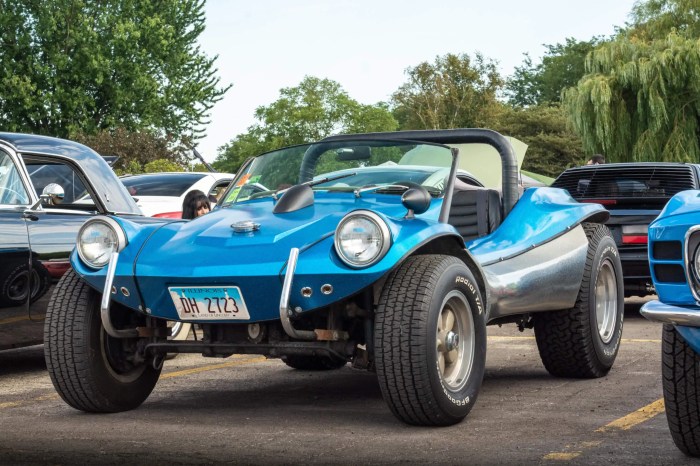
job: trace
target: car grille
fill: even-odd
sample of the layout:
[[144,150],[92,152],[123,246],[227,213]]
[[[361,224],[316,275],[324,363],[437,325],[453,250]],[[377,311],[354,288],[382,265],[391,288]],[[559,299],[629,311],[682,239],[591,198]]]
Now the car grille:
[[597,165],[573,168],[564,172],[553,182],[552,186],[565,189],[577,200],[614,199],[628,199],[632,200],[661,198],[668,199],[680,191],[697,188],[692,166],[680,164],[676,165],[644,164],[621,164]]

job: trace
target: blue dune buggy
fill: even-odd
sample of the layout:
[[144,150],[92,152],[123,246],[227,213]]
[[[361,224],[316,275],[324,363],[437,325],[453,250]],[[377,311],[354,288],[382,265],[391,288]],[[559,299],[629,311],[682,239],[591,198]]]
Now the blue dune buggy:
[[[385,401],[399,420],[417,425],[449,425],[461,421],[473,407],[483,380],[486,350],[486,325],[516,323],[521,329],[534,327],[538,348],[546,369],[555,376],[587,378],[605,376],[615,360],[622,332],[623,298],[621,267],[615,243],[603,223],[609,213],[597,204],[579,204],[561,189],[536,188],[519,195],[516,158],[507,139],[491,130],[456,130],[381,133],[331,137],[313,144],[285,148],[247,160],[214,211],[196,220],[138,224],[121,217],[101,216],[84,224],[71,260],[73,270],[65,275],[52,299],[45,326],[48,369],[58,393],[71,407],[90,412],[116,412],[138,407],[155,387],[166,353],[191,352],[216,357],[245,353],[281,358],[289,367],[302,370],[333,370],[350,363],[356,368],[376,371]],[[468,157],[474,144],[492,145],[502,161],[502,190],[485,188],[459,168],[459,157]],[[168,341],[167,321],[198,323],[203,335],[198,341]]]
[[690,190],[678,193],[667,204],[655,221],[650,224],[648,232],[650,269],[659,300],[647,302],[641,309],[642,315],[650,320],[663,323],[662,350],[662,383],[667,419],[673,440],[680,450],[690,456],[700,457],[700,234],[700,190]]

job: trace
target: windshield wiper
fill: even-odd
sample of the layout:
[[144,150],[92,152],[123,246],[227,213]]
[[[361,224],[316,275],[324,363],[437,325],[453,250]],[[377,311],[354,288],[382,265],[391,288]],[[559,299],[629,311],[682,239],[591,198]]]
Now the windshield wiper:
[[[316,180],[311,180],[298,185],[306,185],[311,187],[328,182],[333,181],[352,176],[356,175],[356,172],[347,173],[338,175],[332,177],[328,177]],[[283,193],[292,188],[286,188],[282,190],[274,192],[272,195],[273,199],[277,200],[280,195],[285,194]]]

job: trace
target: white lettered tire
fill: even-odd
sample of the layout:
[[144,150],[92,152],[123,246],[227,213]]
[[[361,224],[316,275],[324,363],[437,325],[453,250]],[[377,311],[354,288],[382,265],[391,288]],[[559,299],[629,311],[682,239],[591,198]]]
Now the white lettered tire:
[[462,261],[454,257],[441,255],[420,255],[409,258],[390,275],[383,288],[375,318],[374,352],[378,378],[383,396],[395,416],[406,423],[417,425],[442,426],[455,424],[467,416],[476,401],[484,374],[486,347],[486,332],[483,299],[472,273]]

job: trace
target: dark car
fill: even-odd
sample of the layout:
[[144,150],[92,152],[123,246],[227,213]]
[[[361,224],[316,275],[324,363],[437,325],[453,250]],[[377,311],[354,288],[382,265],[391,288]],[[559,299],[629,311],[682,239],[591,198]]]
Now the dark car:
[[136,220],[145,219],[132,198],[105,160],[90,148],[70,141],[36,135],[0,133],[0,350],[41,343],[43,339],[43,321],[52,286],[70,266],[68,258],[74,246],[78,230],[87,219],[100,214],[111,214]]
[[649,269],[648,258],[648,226],[659,214],[667,202],[678,192],[700,187],[700,165],[679,163],[641,162],[593,165],[571,168],[565,171],[553,182],[551,186],[566,189],[577,201],[602,204],[610,213],[610,219],[606,222],[616,242],[621,256],[626,296],[644,296],[655,292]]

